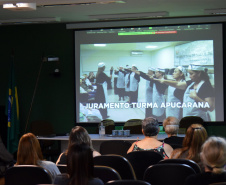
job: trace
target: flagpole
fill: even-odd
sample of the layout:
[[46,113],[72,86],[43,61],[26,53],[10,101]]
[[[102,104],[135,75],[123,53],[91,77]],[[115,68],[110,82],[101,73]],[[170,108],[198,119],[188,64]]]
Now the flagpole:
[[27,131],[27,129],[29,122],[32,109],[34,100],[36,93],[38,85],[41,72],[44,61],[45,63],[45,59],[43,56],[41,59],[41,62],[38,74],[36,81],[36,82],[32,98],[29,111],[28,114],[26,124],[24,133],[28,132]]

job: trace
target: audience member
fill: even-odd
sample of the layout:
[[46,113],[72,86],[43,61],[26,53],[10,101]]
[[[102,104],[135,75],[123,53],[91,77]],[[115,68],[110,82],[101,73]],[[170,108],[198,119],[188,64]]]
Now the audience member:
[[167,134],[168,138],[166,138],[164,139],[164,143],[166,143],[170,145],[175,149],[176,148],[181,148],[182,146],[183,141],[184,137],[179,137],[177,136],[179,128],[179,120],[175,117],[170,116],[166,118],[163,122],[163,126],[166,134]]
[[205,128],[200,124],[192,124],[187,130],[185,137],[183,141],[183,148],[179,149],[175,149],[172,153],[171,158],[180,158],[189,159],[195,161],[195,162],[200,164],[200,153],[202,144],[204,143],[207,138],[207,133]]
[[104,184],[101,180],[97,178],[93,178],[94,165],[92,153],[93,154],[92,150],[87,144],[83,143],[79,144],[74,143],[69,146],[69,148],[67,154],[67,168],[68,174],[62,174],[57,176],[54,182],[54,184],[65,185],[104,185]]
[[9,153],[4,144],[2,141],[2,140],[0,135],[0,178],[4,176],[5,174],[5,170],[6,172],[7,168],[14,165],[14,161],[13,156],[11,153]]
[[38,140],[35,135],[31,133],[26,133],[28,134],[25,134],[20,138],[17,155],[17,161],[15,165],[36,165],[40,166],[44,168],[51,174],[52,178],[53,179],[54,179],[56,175],[60,174],[60,172],[55,163],[48,161],[43,160],[43,156],[42,154],[40,145]]
[[96,80],[96,78],[93,72],[90,72],[88,78],[90,82],[94,85]]
[[226,172],[224,171],[224,167],[226,163],[226,141],[224,138],[218,137],[211,137],[203,144],[200,156],[205,169],[205,172],[203,173],[189,176],[186,180],[185,185],[208,185],[214,183],[222,182],[226,182]]
[[127,153],[134,151],[148,150],[152,150],[162,155],[163,159],[168,159],[170,156],[173,149],[170,145],[166,144],[163,142],[158,141],[157,137],[159,132],[159,125],[158,120],[152,117],[147,117],[149,118],[145,118],[142,122],[142,133],[144,134],[145,138],[140,141],[137,141],[132,144]]
[[[91,149],[93,152],[93,157],[100,155],[102,155],[101,154],[93,149],[92,142],[90,137],[86,129],[80,126],[74,126],[76,127],[72,128],[71,132],[70,132],[68,148],[71,147],[69,146],[75,143],[78,144],[84,143],[88,145]],[[56,163],[57,164],[66,164],[67,158],[67,156],[68,150],[62,153],[61,153]]]

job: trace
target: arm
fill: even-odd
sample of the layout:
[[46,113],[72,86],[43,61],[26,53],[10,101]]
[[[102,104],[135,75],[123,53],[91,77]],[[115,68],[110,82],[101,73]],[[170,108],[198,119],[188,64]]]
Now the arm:
[[208,109],[207,107],[207,110],[212,111],[215,109],[215,98],[213,97],[208,97],[204,99],[204,100],[199,97],[196,92],[197,91],[192,91],[194,92],[191,92],[189,96],[195,100],[197,102],[201,102],[208,103],[209,107]]
[[161,82],[159,83],[164,83],[165,84],[179,89],[184,90],[187,88],[187,83],[185,82],[179,82],[170,80],[160,79],[161,80],[157,79],[153,79],[156,81]]
[[135,143],[135,141],[131,146],[127,152],[127,154],[133,151],[133,150]]

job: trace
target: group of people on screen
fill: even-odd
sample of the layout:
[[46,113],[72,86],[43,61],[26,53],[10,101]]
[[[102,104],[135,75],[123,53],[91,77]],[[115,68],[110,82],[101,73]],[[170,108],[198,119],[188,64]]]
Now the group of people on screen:
[[[226,140],[222,137],[218,137],[214,136],[208,137],[207,132],[203,125],[201,123],[197,122],[192,123],[187,129],[185,137],[177,137],[180,121],[175,117],[166,117],[163,123],[164,130],[168,137],[161,141],[157,139],[160,129],[158,120],[153,117],[147,117],[142,122],[142,132],[144,136],[144,139],[138,140],[132,144],[127,153],[138,151],[147,151],[151,150],[160,154],[163,160],[172,159],[188,159],[193,161],[199,165],[203,173],[188,176],[185,182],[186,185],[205,185],[217,182],[226,182],[226,173],[225,169],[226,161]],[[66,151],[60,154],[56,163],[44,159],[41,150],[39,142],[35,135],[31,133],[26,133],[20,138],[17,155],[17,158],[14,165],[36,165],[44,168],[48,171],[52,178],[53,184],[68,185],[103,185],[104,183],[99,179],[94,177],[93,173],[94,167],[93,158],[102,155],[93,148],[91,139],[86,129],[80,126],[75,126],[70,133],[68,147]],[[0,157],[1,161],[11,161],[12,157],[1,144]],[[67,164],[67,174],[61,174],[57,166],[60,164]]]
[[[199,116],[206,121],[214,121],[215,117],[211,120],[209,112],[212,112],[215,108],[215,101],[214,84],[211,84],[208,73],[208,69],[200,65],[195,64],[191,64],[187,67],[179,66],[173,68],[173,72],[170,79],[166,79],[166,69],[149,67],[147,73],[138,70],[138,66],[134,64],[130,67],[128,64],[124,67],[120,66],[114,73],[117,77],[117,81],[116,85],[117,89],[117,93],[119,97],[119,101],[125,100],[125,97],[129,97],[127,102],[130,103],[131,107],[135,108],[136,104],[132,104],[138,102],[139,83],[142,78],[146,80],[146,87],[145,91],[141,91],[146,98],[145,101],[151,105],[147,106],[145,112],[145,117],[154,116],[159,120],[163,120],[169,116],[173,116],[179,119],[186,116]],[[101,104],[108,102],[107,84],[111,82],[113,72],[113,68],[111,68],[109,77],[105,72],[105,64],[102,62],[98,64],[98,71],[96,77],[97,90],[94,102]],[[101,115],[105,120],[107,117],[107,108],[100,108]]]

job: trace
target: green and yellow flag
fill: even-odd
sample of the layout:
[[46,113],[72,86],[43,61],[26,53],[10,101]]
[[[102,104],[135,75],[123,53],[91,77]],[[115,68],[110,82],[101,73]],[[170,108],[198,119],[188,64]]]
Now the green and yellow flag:
[[15,82],[14,65],[14,57],[12,56],[10,73],[9,80],[8,92],[7,99],[6,109],[6,113],[8,116],[8,125],[7,144],[7,148],[10,153],[13,153],[17,151],[19,139],[19,105],[18,100],[17,87]]

